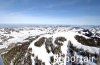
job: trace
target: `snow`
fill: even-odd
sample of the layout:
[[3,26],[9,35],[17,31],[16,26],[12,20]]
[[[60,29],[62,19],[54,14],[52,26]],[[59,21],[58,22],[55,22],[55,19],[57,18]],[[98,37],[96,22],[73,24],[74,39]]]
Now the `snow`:
[[[76,31],[80,31],[83,29],[77,29],[73,28],[73,29],[70,27],[66,28],[66,27],[49,28],[38,28],[36,27],[31,29],[29,28],[23,28],[23,30],[21,30],[15,29],[19,31],[20,32],[13,31],[12,30],[10,34],[4,34],[5,30],[1,29],[0,30],[0,34],[1,34],[7,37],[11,36],[14,38],[8,39],[9,40],[3,42],[3,45],[0,45],[0,49],[5,48],[7,48],[10,44],[14,43],[15,44],[19,42],[24,42],[27,40],[24,40],[30,36],[34,36],[34,37],[38,35],[41,36],[35,40],[30,44],[28,48],[32,48],[32,54],[35,54],[35,57],[38,56],[38,58],[44,62],[45,62],[45,65],[50,65],[50,57],[53,56],[56,58],[57,55],[55,55],[52,53],[47,53],[46,49],[45,48],[45,44],[44,44],[40,47],[33,46],[35,45],[33,44],[41,38],[44,37],[48,38],[52,37],[53,39],[53,45],[57,46],[56,45],[54,42],[57,37],[65,37],[66,39],[67,40],[63,42],[63,46],[61,48],[62,53],[66,55],[67,53],[68,48],[67,50],[68,41],[71,41],[73,45],[74,46],[79,49],[83,49],[85,51],[87,50],[88,52],[93,53],[99,54],[99,52],[100,48],[87,46],[83,45],[77,41],[74,37],[77,35],[85,37],[87,39],[89,39],[89,37],[82,35],[84,34],[80,34]],[[32,65],[34,65],[35,61],[34,63],[34,57],[31,56],[32,61]],[[66,57],[65,55],[64,61],[64,65],[66,65]],[[96,65],[91,63],[91,62],[88,62],[92,64],[90,65]],[[0,39],[0,42],[2,42],[2,39]],[[57,62],[59,62],[59,59],[57,59]],[[99,30],[98,32],[100,32]],[[76,56],[78,56],[77,54]],[[93,30],[94,32],[94,29]]]
[[42,37],[39,38],[31,43],[29,47],[30,48],[32,48],[32,54],[36,54],[34,55],[38,56],[38,58],[42,60],[44,62],[45,62],[46,65],[50,65],[49,60],[50,62],[50,56],[54,55],[51,53],[49,54],[46,52],[45,45],[44,43],[41,47],[38,47],[34,46],[34,44],[37,40],[41,38]]
[[[99,52],[99,48],[86,46],[81,44],[82,43],[78,43],[77,40],[75,40],[74,36],[77,35],[81,35],[75,32],[70,31],[66,32],[57,32],[51,35],[52,34],[46,34],[39,37],[38,39],[34,41],[30,44],[29,48],[32,48],[33,51],[32,51],[37,57],[38,55],[38,58],[42,60],[42,61],[46,63],[46,65],[50,65],[49,60],[50,62],[50,57],[52,54],[51,55],[46,52],[45,45],[44,45],[41,47],[40,48],[35,46],[34,45],[35,42],[42,37],[47,37],[45,38],[53,37],[53,45],[54,43],[55,38],[56,40],[56,37],[61,37],[59,36],[64,37],[68,40],[63,43],[64,44],[61,48],[63,54],[64,53],[66,56],[67,52],[67,46],[69,39],[73,44],[73,45],[77,47],[77,48],[81,48],[85,50],[87,50],[91,53],[99,53],[98,50]],[[64,61],[64,65],[66,65],[66,57],[65,55]]]
[[[6,38],[10,36],[14,37],[10,39],[8,39],[8,40],[3,42],[3,45],[0,45],[0,48],[5,48],[11,44],[13,43],[24,42],[27,40],[24,40],[30,36],[34,36],[46,33],[46,31],[34,30],[25,30],[27,29],[23,30],[19,32],[14,32],[16,31],[11,32],[11,34],[1,34],[7,37]],[[0,41],[2,41],[1,38]]]

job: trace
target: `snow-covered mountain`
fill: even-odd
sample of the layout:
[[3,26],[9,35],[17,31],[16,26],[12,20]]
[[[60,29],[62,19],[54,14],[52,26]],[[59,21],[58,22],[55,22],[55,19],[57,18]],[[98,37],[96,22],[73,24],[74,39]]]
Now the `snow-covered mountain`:
[[52,26],[47,26],[43,25],[45,26],[34,26],[30,27],[6,28],[0,28],[0,51],[1,57],[3,61],[4,64],[2,65],[100,65],[100,26],[89,26],[85,28],[84,26]]

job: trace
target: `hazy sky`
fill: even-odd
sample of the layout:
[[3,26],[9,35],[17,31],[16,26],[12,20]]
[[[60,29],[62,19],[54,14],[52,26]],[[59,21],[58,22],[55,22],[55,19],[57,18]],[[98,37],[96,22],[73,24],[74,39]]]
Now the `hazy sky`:
[[100,0],[0,0],[0,24],[61,24],[70,25],[68,24],[75,25],[100,25]]

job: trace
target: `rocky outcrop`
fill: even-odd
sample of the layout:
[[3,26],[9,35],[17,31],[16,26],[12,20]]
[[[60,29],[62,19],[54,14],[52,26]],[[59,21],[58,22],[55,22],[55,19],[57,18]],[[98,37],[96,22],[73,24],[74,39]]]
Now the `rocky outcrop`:
[[8,53],[6,50],[6,53],[2,54],[2,57],[4,61],[4,65],[32,65],[31,56],[30,51],[29,53],[30,49],[28,49],[29,46],[31,42],[37,38],[36,36],[35,38],[31,38],[29,41],[22,43],[21,44],[14,47],[9,50]]
[[82,44],[87,46],[100,47],[100,38],[96,37],[92,37],[88,39],[86,39],[86,38],[82,36],[76,35],[75,38],[78,42]]
[[46,38],[44,37],[41,38],[33,44],[36,45],[34,46],[41,47],[44,43]]

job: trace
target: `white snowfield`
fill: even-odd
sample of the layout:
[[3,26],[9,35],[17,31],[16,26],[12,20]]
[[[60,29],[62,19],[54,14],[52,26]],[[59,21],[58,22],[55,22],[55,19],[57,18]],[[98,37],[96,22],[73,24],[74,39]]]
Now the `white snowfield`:
[[[32,42],[29,46],[28,48],[32,48],[32,53],[36,54],[34,55],[39,57],[38,58],[44,62],[45,62],[45,65],[51,65],[50,62],[50,57],[52,56],[56,57],[58,55],[54,55],[52,52],[48,53],[47,52],[45,48],[45,44],[44,43],[41,47],[37,47],[33,44],[41,38],[44,37],[48,38],[52,37],[53,39],[53,41],[52,41],[55,46],[56,46],[54,43],[55,39],[58,37],[65,37],[67,40],[63,42],[63,46],[61,46],[61,50],[63,54],[67,55],[68,47],[67,49],[68,41],[71,41],[75,47],[79,49],[83,49],[85,51],[87,50],[88,52],[93,53],[99,54],[99,52],[100,48],[88,46],[83,45],[77,41],[74,37],[77,35],[82,36],[86,38],[90,38],[82,34],[80,34],[77,32],[83,29],[74,29],[76,28],[71,29],[70,27],[64,27],[50,28],[51,27],[47,28],[38,28],[34,27],[32,28],[23,28],[23,30],[17,29],[19,32],[13,31],[9,31],[12,33],[7,34],[3,33],[6,31],[4,30],[1,31],[0,29],[0,34],[1,34],[0,36],[3,35],[7,37],[11,36],[14,37],[9,39],[6,41],[2,41],[4,40],[0,38],[0,42],[2,42],[1,46],[0,44],[0,49],[5,48],[7,48],[10,44],[14,43],[12,44],[15,44],[19,42],[24,42],[29,40],[24,40],[27,38],[32,36],[33,37],[38,36],[36,35],[40,35],[40,37]],[[66,65],[66,55],[64,58],[64,63],[60,64],[62,65]],[[31,56],[32,61],[32,65],[34,65],[34,58],[35,57]],[[55,62],[60,62],[59,59]],[[90,64],[92,65],[92,63]]]
[[[52,65],[48,62],[50,62],[50,56],[53,56],[53,54],[51,53],[48,54],[46,51],[45,46],[45,44],[39,48],[39,47],[34,46],[34,43],[39,40],[39,39],[43,37],[48,37],[46,38],[51,37],[53,37],[53,41],[54,40],[58,37],[64,37],[68,40],[63,43],[64,44],[61,48],[62,54],[63,52],[66,56],[67,53],[67,47],[68,41],[71,41],[75,47],[79,48],[80,50],[80,48],[85,50],[86,51],[87,50],[91,53],[95,53],[99,54],[99,50],[100,48],[92,47],[87,46],[80,44],[82,43],[77,42],[77,40],[73,37],[76,35],[82,35],[77,33],[77,32],[70,31],[66,31],[68,32],[57,32],[53,34],[48,34],[42,35],[37,39],[30,44],[29,48],[32,48],[32,53],[34,53],[37,57],[38,55],[38,58],[42,60],[44,62],[45,62],[46,65]],[[66,57],[64,59],[64,65],[66,65]],[[34,59],[32,56],[32,59],[33,63],[34,63]],[[55,54],[54,57],[56,56]],[[33,64],[33,65],[34,65],[34,64]]]
[[4,32],[6,31],[0,31],[0,34],[4,36],[6,36],[6,38],[10,36],[14,37],[10,39],[9,39],[6,41],[2,41],[2,39],[0,39],[0,42],[1,40],[3,45],[0,45],[0,48],[7,48],[10,44],[14,43],[15,45],[15,43],[27,41],[28,40],[24,40],[30,36],[34,36],[46,33],[46,31],[42,31],[38,29],[31,30],[29,29],[25,29],[23,30],[19,30],[19,32],[13,31],[12,30],[10,34],[5,34]]

